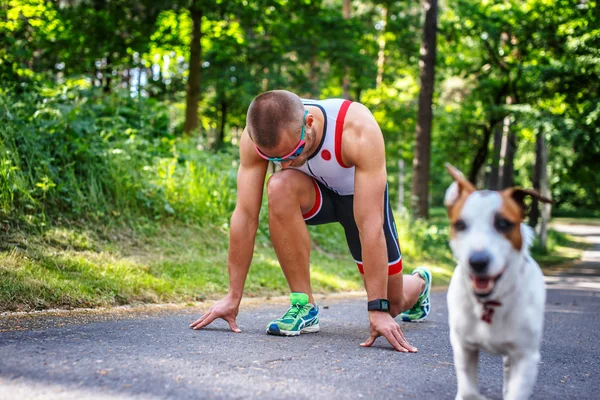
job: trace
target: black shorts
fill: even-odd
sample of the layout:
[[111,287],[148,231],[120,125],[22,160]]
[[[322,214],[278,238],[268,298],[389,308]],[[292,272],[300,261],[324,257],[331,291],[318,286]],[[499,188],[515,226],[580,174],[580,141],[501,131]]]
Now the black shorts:
[[[316,199],[313,208],[303,216],[307,225],[319,225],[334,222],[338,222],[343,226],[348,246],[351,253],[357,264],[361,274],[364,274],[362,262],[362,254],[359,233],[354,217],[353,205],[354,199],[353,195],[342,196],[332,191],[313,178],[313,182],[316,193]],[[397,231],[389,200],[388,190],[386,185],[384,200],[384,217],[383,228],[387,246],[389,275],[393,275],[402,271],[402,257],[398,239]]]

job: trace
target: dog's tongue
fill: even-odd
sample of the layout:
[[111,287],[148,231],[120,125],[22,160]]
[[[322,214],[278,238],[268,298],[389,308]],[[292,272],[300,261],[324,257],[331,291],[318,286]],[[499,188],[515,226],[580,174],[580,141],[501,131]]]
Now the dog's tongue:
[[493,289],[494,285],[494,280],[486,277],[473,277],[473,279],[472,279],[475,292],[478,293],[488,293]]

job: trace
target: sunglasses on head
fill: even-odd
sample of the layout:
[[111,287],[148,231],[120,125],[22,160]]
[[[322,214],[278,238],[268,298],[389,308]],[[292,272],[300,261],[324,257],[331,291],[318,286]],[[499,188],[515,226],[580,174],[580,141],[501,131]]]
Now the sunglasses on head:
[[281,157],[270,157],[265,154],[255,145],[254,146],[257,152],[263,159],[277,163],[291,161],[297,158],[303,151],[306,143],[304,139],[305,135],[306,117],[308,113],[308,110],[306,110],[303,119],[303,123],[300,141],[299,142],[292,152],[285,156]]

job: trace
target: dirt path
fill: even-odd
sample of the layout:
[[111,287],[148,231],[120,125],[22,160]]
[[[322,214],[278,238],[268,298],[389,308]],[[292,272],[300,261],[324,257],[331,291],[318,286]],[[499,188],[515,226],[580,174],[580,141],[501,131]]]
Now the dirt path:
[[553,229],[576,237],[580,237],[594,246],[584,252],[582,258],[578,261],[569,269],[556,271],[552,273],[547,273],[546,280],[547,284],[556,288],[575,289],[579,288],[584,289],[596,289],[600,288],[600,226],[567,224],[563,223],[552,224]]

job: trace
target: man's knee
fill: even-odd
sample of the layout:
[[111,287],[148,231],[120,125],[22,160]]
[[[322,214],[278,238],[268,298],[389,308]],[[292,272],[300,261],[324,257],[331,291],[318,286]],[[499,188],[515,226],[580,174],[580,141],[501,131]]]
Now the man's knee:
[[268,205],[270,212],[287,211],[288,213],[290,204],[296,201],[295,197],[296,189],[288,171],[281,171],[274,174],[268,179],[267,186]]
[[292,195],[294,190],[294,186],[287,171],[280,171],[280,172],[273,174],[269,179],[267,183],[267,195],[269,200],[279,200],[283,198],[288,198]]

